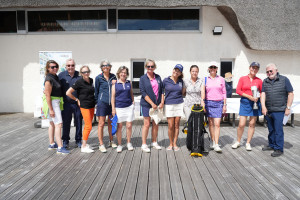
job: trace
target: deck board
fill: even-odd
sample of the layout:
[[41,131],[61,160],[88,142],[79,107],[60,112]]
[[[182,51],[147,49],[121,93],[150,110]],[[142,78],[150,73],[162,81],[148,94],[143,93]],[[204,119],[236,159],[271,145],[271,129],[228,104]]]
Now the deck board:
[[[117,153],[115,149],[107,148],[108,153],[101,153],[98,149],[97,126],[93,126],[88,142],[95,149],[95,153],[87,154],[81,153],[79,148],[75,148],[74,135],[75,128],[71,127],[71,137],[70,144],[71,155],[57,155],[55,151],[48,151],[48,136],[47,129],[34,128],[33,123],[38,120],[33,118],[31,114],[18,113],[6,115],[0,115],[0,137],[1,141],[0,150],[0,199],[109,199],[122,199],[126,200],[143,199],[192,199],[217,199],[300,199],[300,127],[294,127],[284,126],[285,138],[285,151],[283,156],[276,158],[270,156],[271,152],[262,152],[261,147],[267,144],[267,129],[257,124],[251,144],[253,149],[250,153],[244,149],[247,135],[247,126],[242,139],[242,146],[234,151],[230,145],[236,140],[236,129],[226,124],[221,125],[220,143],[223,153],[210,152],[202,157],[196,158],[191,157],[185,145],[186,135],[180,132],[178,142],[181,151],[165,151],[169,144],[167,124],[159,125],[158,143],[162,146],[162,150],[151,149],[151,153],[142,153],[141,148],[141,133],[143,121],[134,121],[132,137],[133,151],[127,151],[126,144],[126,127],[123,126],[122,135],[123,153]],[[109,139],[106,126],[104,132],[104,142],[107,146]],[[147,140],[147,145],[151,144],[151,127]],[[300,123],[296,116],[296,125]]]

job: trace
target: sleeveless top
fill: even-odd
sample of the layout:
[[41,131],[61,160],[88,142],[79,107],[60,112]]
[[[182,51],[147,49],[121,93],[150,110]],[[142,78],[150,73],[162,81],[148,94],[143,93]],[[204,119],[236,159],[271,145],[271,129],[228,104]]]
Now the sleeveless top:
[[131,88],[131,84],[129,80],[127,80],[124,84],[118,81],[116,82],[115,87],[115,107],[118,108],[123,108],[128,107],[132,105]]

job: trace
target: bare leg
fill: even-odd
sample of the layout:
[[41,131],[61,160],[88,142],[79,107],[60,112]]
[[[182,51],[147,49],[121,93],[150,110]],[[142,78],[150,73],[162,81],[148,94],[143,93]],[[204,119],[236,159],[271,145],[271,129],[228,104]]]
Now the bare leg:
[[126,131],[127,139],[127,143],[130,143],[131,139],[132,131],[132,122],[126,122]]
[[146,145],[146,142],[147,138],[150,125],[150,119],[151,121],[150,117],[144,117],[144,124],[142,130],[142,144],[145,145]]
[[55,124],[55,132],[54,130],[55,134],[55,137],[58,147],[62,147],[63,145],[62,144],[61,133],[62,123],[58,124]]
[[99,123],[98,124],[98,136],[100,145],[103,145],[103,130],[105,122],[105,118],[107,118],[103,116],[99,116],[98,119]]
[[177,142],[179,133],[179,129],[180,121],[181,117],[175,117],[175,122],[174,133],[174,137],[173,146],[176,147],[177,147]]
[[153,120],[152,125],[152,142],[157,142],[158,130],[158,124],[156,124]]
[[213,141],[215,141],[214,135],[215,137],[214,131],[215,133],[214,128],[214,120],[213,119],[215,118],[208,117],[209,126],[209,130],[212,142]]
[[247,139],[247,143],[251,143],[250,142],[254,134],[256,121],[257,117],[253,116],[251,116],[249,122],[248,135]]
[[239,125],[237,129],[237,141],[240,142],[243,134],[245,125],[246,125],[247,117],[248,116],[240,116],[239,123]]
[[109,137],[110,141],[113,141],[112,129],[111,120],[110,118],[112,117],[108,116],[108,127]]
[[117,124],[118,128],[116,133],[117,137],[118,145],[122,145],[122,125],[123,127],[122,123],[119,123]]
[[215,144],[218,144],[220,133],[220,128],[221,118],[214,118],[214,138]]
[[49,139],[50,144],[54,144],[55,143],[54,140],[54,133],[55,127],[53,122],[51,121],[49,125],[48,131]]
[[85,148],[87,143],[87,140],[82,140],[82,148]]
[[168,124],[168,134],[170,142],[170,145],[168,145],[173,147],[174,145],[175,127],[175,117],[169,117],[167,118]]

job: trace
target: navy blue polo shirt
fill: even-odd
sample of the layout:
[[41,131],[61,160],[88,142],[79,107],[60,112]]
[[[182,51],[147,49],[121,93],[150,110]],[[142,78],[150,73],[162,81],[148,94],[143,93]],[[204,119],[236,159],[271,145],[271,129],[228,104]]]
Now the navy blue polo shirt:
[[131,106],[133,101],[132,102],[131,89],[131,84],[129,80],[127,80],[124,84],[118,81],[117,82],[115,85],[115,107],[118,108],[123,108]]
[[[72,78],[67,71],[62,71],[58,76],[59,79],[61,83],[62,87],[63,96],[64,100],[64,103],[71,103],[76,104],[77,102],[67,96],[66,95],[67,90],[79,79],[82,77],[80,75],[79,77],[79,72],[77,71],[76,70]],[[77,93],[76,91],[72,93],[76,98],[78,98]]]
[[165,104],[179,104],[184,102],[183,99],[182,91],[183,87],[183,80],[181,79],[178,80],[176,84],[174,81],[169,77],[164,79],[163,82],[164,89],[165,93]]

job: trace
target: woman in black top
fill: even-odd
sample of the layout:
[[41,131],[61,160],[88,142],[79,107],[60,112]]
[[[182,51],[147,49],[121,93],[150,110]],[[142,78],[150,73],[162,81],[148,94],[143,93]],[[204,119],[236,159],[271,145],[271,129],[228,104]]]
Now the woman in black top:
[[[48,148],[50,150],[57,149],[57,153],[68,154],[69,151],[62,147],[61,133],[62,123],[62,118],[61,113],[63,102],[61,86],[60,82],[56,74],[59,68],[58,63],[53,60],[49,60],[46,64],[45,71],[45,85],[43,101],[47,101],[44,103],[43,110],[46,117],[51,119],[50,122],[48,132],[49,136],[50,144]],[[54,134],[56,139],[57,145],[54,141]]]
[[[89,77],[90,75],[90,70],[88,66],[82,66],[80,69],[80,74],[82,78],[77,80],[68,90],[65,94],[77,102],[79,106],[85,123],[83,133],[83,139],[82,143],[81,152],[87,153],[91,153],[95,151],[87,144],[88,137],[92,129],[92,122],[94,114],[95,104],[95,98],[94,94],[95,90],[93,84],[93,79]],[[76,90],[78,95],[78,99],[73,95],[71,94]]]

